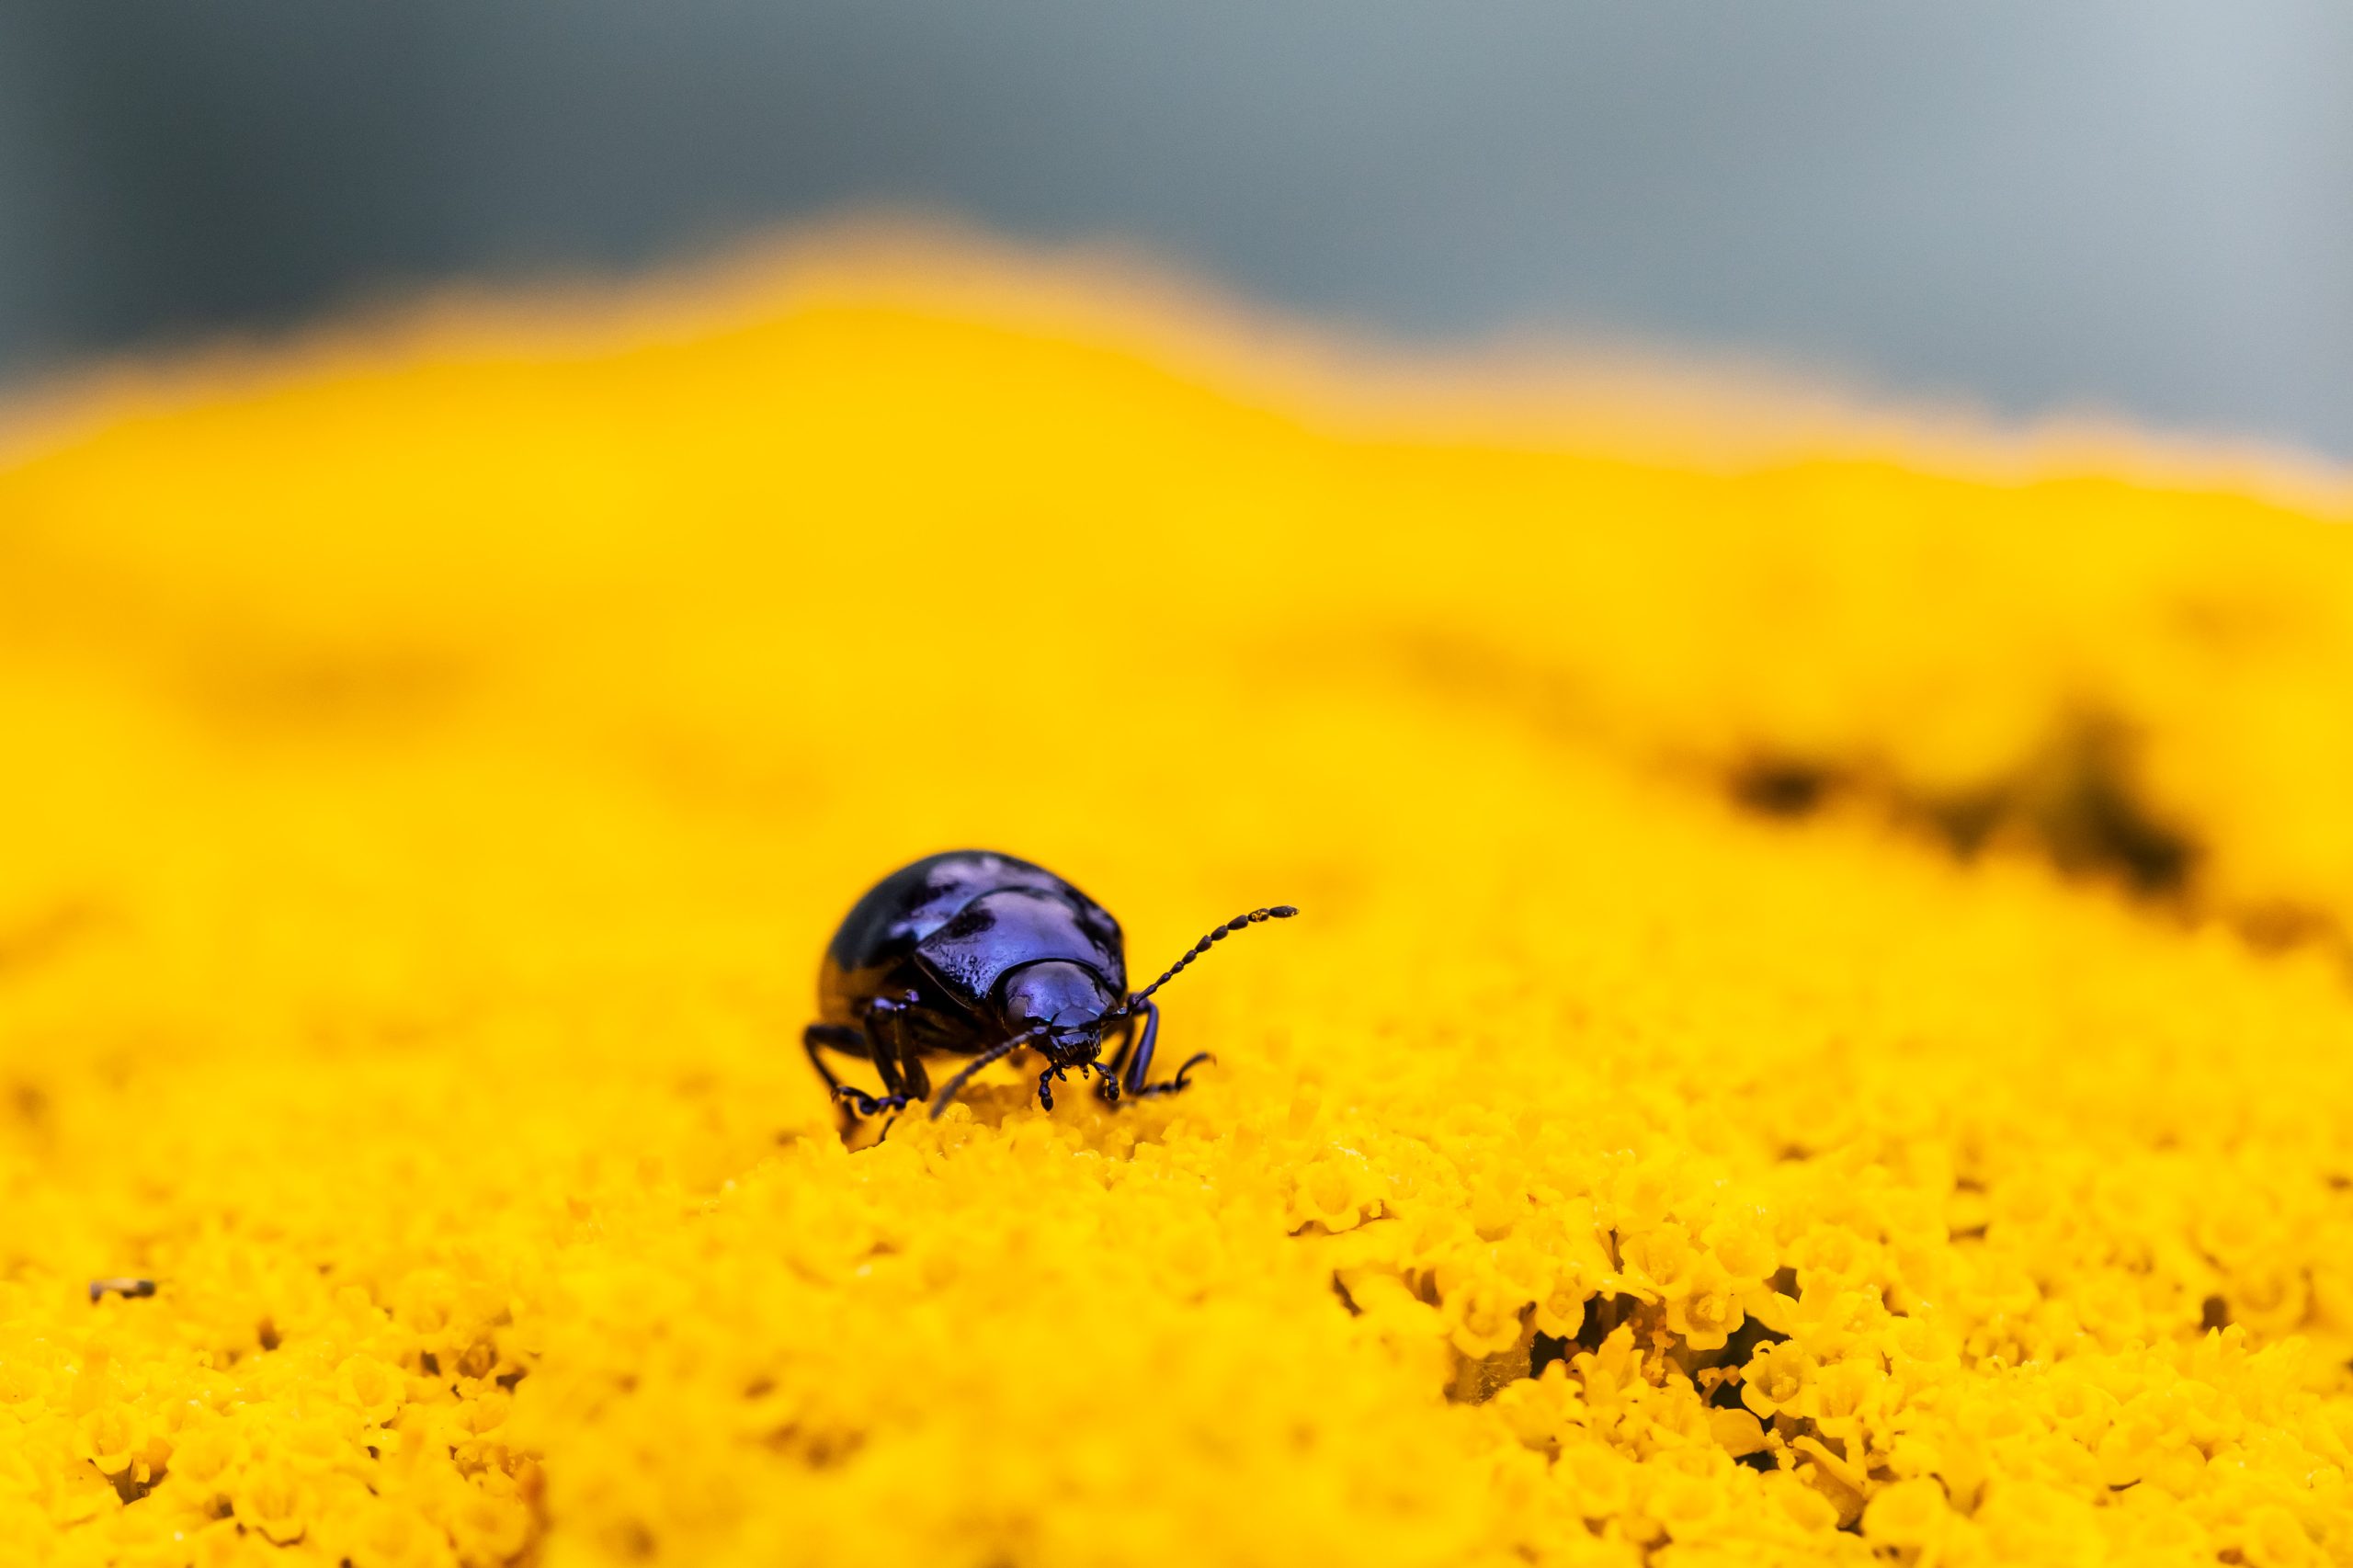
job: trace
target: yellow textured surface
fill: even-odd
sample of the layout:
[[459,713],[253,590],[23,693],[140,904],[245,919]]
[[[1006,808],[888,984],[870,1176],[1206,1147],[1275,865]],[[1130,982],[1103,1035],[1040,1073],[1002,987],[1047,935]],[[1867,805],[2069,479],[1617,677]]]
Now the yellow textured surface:
[[[648,333],[480,326],[329,349],[58,421],[0,480],[0,1563],[1459,1563],[1471,1562],[2353,1562],[2353,534],[2274,504],[2108,476],[1973,480],[1888,456],[1705,467],[1355,427],[1139,352],[1099,319],[834,291]],[[1044,1115],[1006,1069],[945,1119],[846,1151],[797,1046],[824,938],[868,882],[914,855],[966,842],[1041,859],[1117,911],[1145,973],[1235,910],[1288,899],[1305,915],[1232,940],[1167,991],[1167,1050],[1219,1053],[1186,1097],[1107,1115],[1082,1095]],[[85,1299],[92,1277],[152,1275],[153,1300]]]

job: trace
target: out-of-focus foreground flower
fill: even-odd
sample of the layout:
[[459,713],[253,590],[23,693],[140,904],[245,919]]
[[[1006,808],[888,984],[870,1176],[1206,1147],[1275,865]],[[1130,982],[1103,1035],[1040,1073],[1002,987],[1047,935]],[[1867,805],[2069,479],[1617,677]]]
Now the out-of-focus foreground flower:
[[[1996,481],[1879,454],[1716,467],[1367,427],[1225,381],[1076,309],[815,286],[656,330],[483,324],[286,357],[52,423],[0,489],[0,1563],[172,1564],[1469,1562],[2353,1562],[2353,533],[2245,495],[2087,472]],[[1115,910],[1146,975],[1235,910],[1290,900],[1304,917],[1227,945],[1166,993],[1168,1050],[1217,1051],[1187,1096],[1108,1114],[1082,1094],[1042,1114],[1007,1068],[947,1117],[847,1151],[798,1046],[820,947],[851,898],[904,859],[971,842],[1043,861]],[[154,1297],[87,1299],[91,1278],[138,1275]]]

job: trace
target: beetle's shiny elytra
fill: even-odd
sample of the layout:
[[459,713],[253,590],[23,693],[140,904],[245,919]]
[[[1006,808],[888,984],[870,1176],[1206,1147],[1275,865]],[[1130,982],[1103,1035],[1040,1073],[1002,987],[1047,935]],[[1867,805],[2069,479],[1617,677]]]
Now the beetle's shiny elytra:
[[[972,1057],[933,1100],[931,1114],[937,1118],[975,1072],[1026,1045],[1046,1059],[1037,1086],[1041,1106],[1052,1108],[1051,1084],[1074,1068],[1097,1076],[1097,1093],[1106,1103],[1176,1093],[1209,1053],[1197,1053],[1164,1082],[1150,1081],[1160,1017],[1151,995],[1217,941],[1248,925],[1297,914],[1290,905],[1254,910],[1213,929],[1149,987],[1129,994],[1120,927],[1109,913],[1066,881],[1033,864],[990,851],[963,850],[927,857],[886,877],[854,905],[827,949],[819,978],[820,1019],[803,1031],[811,1062],[837,1097],[862,1116],[900,1109],[932,1094],[924,1057],[936,1054]],[[878,1096],[842,1084],[822,1056],[826,1050],[872,1062],[883,1085]],[[1103,1061],[1104,1043],[1116,1035],[1114,1053]]]

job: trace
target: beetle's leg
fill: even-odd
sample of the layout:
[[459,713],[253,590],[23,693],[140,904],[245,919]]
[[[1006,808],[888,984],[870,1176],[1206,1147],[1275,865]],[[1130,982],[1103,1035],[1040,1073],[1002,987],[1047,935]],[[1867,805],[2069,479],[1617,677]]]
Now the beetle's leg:
[[897,999],[879,996],[869,1003],[865,1022],[872,1056],[886,1096],[905,1097],[909,1087],[904,1065],[911,1054],[904,1050],[904,1035],[901,1021],[906,1002]]
[[1142,1005],[1143,1018],[1141,1034],[1132,1052],[1125,1059],[1121,1085],[1123,1091],[1131,1096],[1140,1094],[1144,1088],[1154,1053],[1161,1013],[1156,1004],[1147,999]]
[[870,1048],[863,1031],[854,1027],[815,1023],[805,1028],[803,1036],[804,1051],[831,1094],[838,1095],[844,1086],[820,1054],[821,1049],[830,1049],[864,1058],[870,1056]]
[[875,1071],[882,1074],[882,1087],[909,1101],[932,1098],[932,1075],[923,1067],[923,1051],[906,1039],[906,1016],[916,996],[910,991],[904,997],[879,996],[866,1006],[866,1034],[875,1046]]
[[1142,1034],[1122,1074],[1121,1091],[1127,1097],[1142,1098],[1178,1093],[1188,1085],[1188,1074],[1201,1062],[1214,1060],[1209,1052],[1199,1052],[1185,1062],[1173,1079],[1157,1085],[1147,1082],[1155,1049],[1160,1016],[1157,1005],[1147,999],[1141,1004],[1144,1018]]
[[1097,1096],[1108,1103],[1116,1103],[1120,1096],[1125,1067],[1136,1043],[1138,1020],[1131,1013],[1123,1020],[1120,1041],[1108,1061],[1097,1063],[1100,1076],[1096,1091]]
[[[899,1061],[897,1017],[902,1003],[879,998],[869,1006],[866,1029],[852,1026],[813,1024],[804,1031],[804,1049],[845,1112],[865,1117],[903,1109],[914,1099],[922,1097],[928,1090],[918,1067],[911,1085]],[[882,1082],[883,1094],[877,1096],[841,1083],[819,1055],[821,1048],[836,1050],[872,1061]]]
[[843,1091],[862,1115],[871,1116],[882,1109],[898,1110],[930,1096],[929,1077],[916,1052],[908,1047],[903,1017],[915,998],[911,995],[900,998],[877,997],[868,1005],[865,1037],[885,1092],[880,1096],[869,1096],[853,1090]]
[[1212,1052],[1199,1051],[1188,1058],[1180,1066],[1172,1079],[1161,1083],[1149,1085],[1132,1091],[1134,1096],[1140,1098],[1154,1097],[1176,1094],[1189,1086],[1188,1074],[1196,1067],[1205,1062],[1212,1062],[1216,1060]]
[[902,1109],[907,1102],[905,1095],[875,1096],[841,1083],[819,1052],[828,1049],[870,1060],[876,1056],[868,1034],[857,1027],[819,1023],[806,1027],[803,1037],[804,1050],[834,1098],[845,1113],[841,1130],[847,1137],[850,1124],[847,1119],[853,1108],[858,1116],[872,1116],[886,1108]]

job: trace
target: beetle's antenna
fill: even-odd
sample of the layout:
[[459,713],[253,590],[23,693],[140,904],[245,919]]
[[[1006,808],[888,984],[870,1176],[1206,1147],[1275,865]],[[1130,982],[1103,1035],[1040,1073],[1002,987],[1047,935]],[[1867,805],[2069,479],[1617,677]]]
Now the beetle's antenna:
[[1250,925],[1272,919],[1287,919],[1300,913],[1295,906],[1279,905],[1255,910],[1238,916],[1214,928],[1150,985],[1130,996],[1124,1004],[1106,1017],[1117,1017],[1129,1016],[1154,993],[1228,935]]
[[1040,1023],[995,1045],[978,1056],[952,1077],[934,1098],[929,1114],[931,1119],[938,1119],[963,1085],[979,1072],[1010,1053],[1031,1039],[1046,1031],[1048,1024]]

